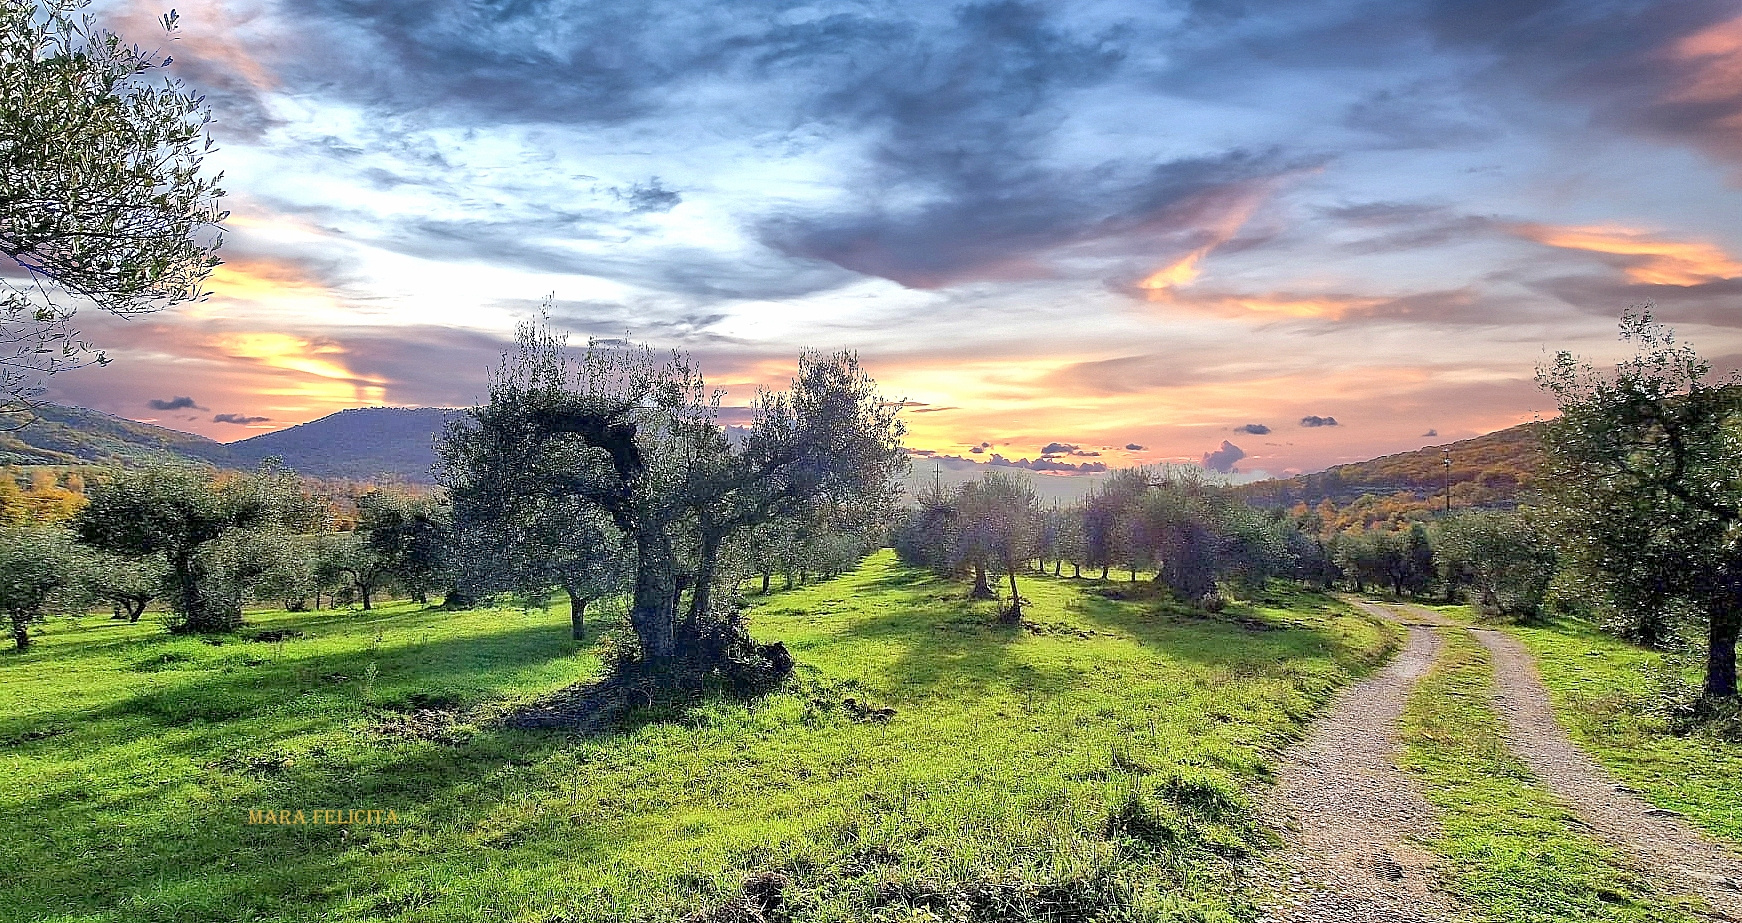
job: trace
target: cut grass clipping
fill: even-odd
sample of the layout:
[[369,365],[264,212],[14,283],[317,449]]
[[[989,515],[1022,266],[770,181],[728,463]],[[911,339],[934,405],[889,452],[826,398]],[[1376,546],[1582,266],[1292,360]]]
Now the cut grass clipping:
[[1491,704],[1491,666],[1485,650],[1463,630],[1447,630],[1441,659],[1413,693],[1404,716],[1405,767],[1418,775],[1443,829],[1434,849],[1452,861],[1452,887],[1486,920],[1508,923],[1560,923],[1567,920],[1637,923],[1677,923],[1690,919],[1617,864],[1615,854],[1594,840],[1575,832],[1576,822],[1510,752]]
[[[1368,669],[1390,641],[1384,631],[1326,598],[1278,590],[1270,605],[1231,605],[1226,619],[1193,618],[1166,603],[1101,599],[1077,580],[1027,579],[1028,625],[996,627],[996,603],[966,603],[964,587],[900,567],[886,551],[842,579],[760,599],[750,618],[758,637],[785,641],[800,665],[794,683],[754,703],[718,700],[647,715],[606,736],[506,730],[489,721],[500,708],[597,675],[596,641],[570,642],[566,610],[441,612],[400,604],[374,612],[250,613],[250,629],[273,640],[209,643],[97,617],[52,622],[34,652],[0,661],[0,799],[9,828],[0,842],[0,917],[37,921],[588,921],[1224,921],[1248,917],[1232,868],[1258,837],[1243,793],[1340,684]],[[399,823],[249,824],[248,810],[394,810]]]

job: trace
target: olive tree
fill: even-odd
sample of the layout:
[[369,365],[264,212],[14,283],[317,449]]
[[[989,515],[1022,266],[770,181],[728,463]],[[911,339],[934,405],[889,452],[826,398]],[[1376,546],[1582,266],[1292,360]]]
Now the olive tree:
[[1464,587],[1472,605],[1485,615],[1524,619],[1536,618],[1557,570],[1557,556],[1549,535],[1543,530],[1543,524],[1518,511],[1464,511],[1440,522],[1435,542],[1435,557],[1448,593]]
[[62,528],[25,526],[0,529],[0,609],[7,617],[15,649],[22,652],[30,647],[30,627],[57,610],[62,612],[82,609],[90,602],[85,590],[85,559],[69,535]]
[[88,504],[74,517],[73,528],[82,542],[96,549],[135,558],[159,558],[166,563],[171,629],[198,632],[229,631],[241,624],[241,607],[253,585],[270,575],[292,548],[281,533],[313,530],[325,523],[326,507],[303,491],[299,480],[290,472],[269,462],[251,475],[221,479],[202,469],[166,466],[120,472],[111,480],[91,487]]
[[438,476],[453,498],[463,568],[512,571],[536,542],[538,519],[572,510],[566,525],[577,529],[593,516],[606,520],[630,552],[629,619],[643,662],[658,670],[683,666],[710,670],[749,642],[731,606],[716,605],[716,589],[737,585],[724,568],[732,545],[764,523],[798,515],[820,501],[870,507],[887,505],[906,455],[900,445],[901,425],[853,354],[803,354],[789,390],[759,394],[743,444],[734,445],[717,421],[719,393],[710,391],[698,368],[681,353],[662,359],[650,349],[591,343],[577,355],[540,321],[521,326],[516,347],[491,377],[489,401],[448,427],[439,442]]
[[1620,335],[1635,351],[1611,371],[1601,371],[1563,351],[1538,371],[1538,382],[1556,398],[1562,415],[1544,426],[1545,469],[1541,478],[1546,509],[1554,515],[1569,564],[1596,577],[1617,608],[1652,620],[1666,613],[1687,612],[1705,636],[1706,664],[1703,688],[1707,698],[1729,698],[1737,695],[1736,646],[1742,627],[1742,408],[1736,376],[1714,377],[1710,363],[1653,318],[1648,305],[1625,313]]
[[442,499],[417,496],[403,490],[375,489],[358,498],[358,533],[364,537],[369,555],[382,563],[390,582],[419,603],[426,603],[431,590],[450,580],[452,531],[451,509]]
[[92,595],[113,605],[116,619],[135,623],[139,621],[148,605],[163,594],[168,583],[168,576],[164,560],[159,556],[134,557],[104,552],[92,552],[89,585]]
[[[11,410],[25,410],[47,374],[102,358],[72,327],[76,301],[125,317],[198,297],[217,260],[215,227],[222,219],[220,177],[202,174],[212,144],[207,130],[211,115],[202,98],[161,73],[170,61],[98,27],[84,10],[90,0],[0,0],[0,249],[26,277],[22,284],[0,278],[0,387]],[[173,11],[161,20],[166,32],[177,25]]]
[[989,470],[978,481],[961,485],[957,500],[959,539],[976,572],[976,592],[985,587],[984,578],[988,569],[1007,578],[1010,590],[1010,605],[1001,611],[1001,620],[1012,625],[1021,621],[1022,600],[1018,590],[1017,575],[1037,553],[1041,516],[1034,488],[1026,479],[1006,472]]

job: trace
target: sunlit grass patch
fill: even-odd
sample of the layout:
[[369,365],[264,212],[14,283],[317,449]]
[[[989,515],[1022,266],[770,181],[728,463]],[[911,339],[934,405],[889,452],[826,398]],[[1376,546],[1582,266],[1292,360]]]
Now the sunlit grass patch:
[[[998,627],[995,604],[966,602],[965,587],[899,566],[884,552],[841,579],[758,598],[750,620],[758,638],[785,640],[799,664],[790,686],[751,702],[717,699],[639,719],[617,733],[590,737],[500,729],[490,718],[502,707],[597,675],[596,642],[569,641],[566,610],[443,612],[399,603],[374,612],[250,613],[250,629],[217,645],[94,617],[49,625],[36,652],[0,662],[0,798],[13,825],[0,850],[13,875],[0,885],[0,912],[31,920],[675,920],[696,911],[720,915],[775,890],[793,920],[1035,919],[1232,920],[1245,913],[1233,865],[1257,843],[1248,792],[1336,686],[1371,666],[1392,640],[1386,630],[1321,597],[1287,590],[1208,620],[1161,601],[1119,602],[1082,592],[1083,580],[1026,578],[1027,625]],[[249,825],[248,809],[394,809],[398,824]],[[263,631],[302,632],[266,642],[244,639]]]

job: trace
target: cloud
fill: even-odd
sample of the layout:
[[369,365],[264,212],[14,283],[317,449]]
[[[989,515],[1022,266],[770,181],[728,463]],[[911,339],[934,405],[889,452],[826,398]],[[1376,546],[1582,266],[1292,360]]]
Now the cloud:
[[1306,428],[1334,427],[1340,425],[1335,417],[1328,416],[1308,415],[1300,419],[1299,425]]
[[645,185],[638,183],[632,186],[628,191],[613,190],[617,199],[627,205],[632,213],[640,214],[668,212],[683,201],[682,197],[676,192],[663,187],[659,177],[654,176]]
[[1271,431],[1270,427],[1263,424],[1253,423],[1249,423],[1235,428],[1236,432],[1254,435],[1268,435]]
[[1097,457],[1101,454],[1097,451],[1085,451],[1078,445],[1059,442],[1052,442],[1043,447],[1040,454],[1044,456],[1062,456]]
[[243,425],[249,425],[266,422],[270,422],[270,418],[262,416],[250,416],[233,413],[216,414],[212,418],[213,423],[219,423]]
[[1422,434],[1422,438],[1431,438],[1436,437],[1439,435],[1436,429],[1430,429]]
[[1128,451],[1145,451],[1145,446],[1135,443],[1129,443],[1124,447]]
[[1018,468],[1039,472],[1048,472],[1064,474],[1085,474],[1106,472],[1109,468],[1105,463],[1099,462],[1069,463],[1047,458],[1031,460],[1025,458],[1010,460],[999,454],[993,454],[987,463],[992,466]]
[[1598,254],[1621,268],[1626,278],[1635,283],[1654,285],[1689,286],[1742,277],[1742,264],[1711,243],[1668,240],[1639,230],[1616,226],[1567,227],[1538,224],[1516,224],[1511,229],[1520,237],[1553,247]]
[[[769,246],[791,256],[827,262],[858,273],[889,279],[913,289],[939,289],[974,281],[1022,281],[1057,277],[1065,249],[1100,243],[1115,252],[1131,249],[1145,239],[1157,248],[1172,249],[1170,238],[1196,239],[1206,235],[1199,227],[1211,202],[1246,201],[1265,181],[1294,172],[1297,167],[1271,155],[1237,151],[1221,155],[1181,159],[1136,172],[1115,163],[1092,168],[1041,168],[1034,161],[1000,152],[998,163],[969,168],[953,157],[905,166],[913,181],[942,188],[919,204],[900,210],[878,201],[854,210],[781,216],[764,222],[760,236]],[[1214,243],[1199,245],[1201,250],[1226,240],[1212,228]]]
[[1676,3],[1593,4],[1576,0],[1535,0],[1529,2],[1438,0],[1429,4],[1425,24],[1445,52],[1465,52],[1487,60],[1476,86],[1517,94],[1530,91],[1549,103],[1582,103],[1594,125],[1690,145],[1719,160],[1742,161],[1742,82],[1735,76],[1742,65],[1742,18],[1727,0],[1688,0]]
[[1234,472],[1236,463],[1246,457],[1246,453],[1239,447],[1224,439],[1218,449],[1203,454],[1201,462],[1204,468],[1224,474]]
[[151,399],[147,401],[147,406],[154,410],[163,411],[170,411],[186,409],[203,410],[207,409],[198,405],[194,399],[188,396],[177,396],[170,399]]

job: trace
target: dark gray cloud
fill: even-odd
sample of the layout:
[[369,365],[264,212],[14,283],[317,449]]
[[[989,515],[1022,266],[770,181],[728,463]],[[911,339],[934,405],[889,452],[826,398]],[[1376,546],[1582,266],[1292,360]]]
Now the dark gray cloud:
[[1431,438],[1436,437],[1439,435],[1436,429],[1430,429],[1423,433],[1421,438]]
[[1487,86],[1532,91],[1547,99],[1588,103],[1595,124],[1687,143],[1725,161],[1742,160],[1742,84],[1723,76],[1723,57],[1699,52],[1685,43],[1703,32],[1738,17],[1732,0],[1679,0],[1673,3],[1567,0],[1435,0],[1427,5],[1425,23],[1441,46],[1487,57]]
[[1340,425],[1335,417],[1329,416],[1309,415],[1301,418],[1299,422],[1300,426],[1308,428],[1333,427]]
[[1246,453],[1239,447],[1224,439],[1218,448],[1203,455],[1201,461],[1204,468],[1225,474],[1234,472],[1236,463],[1246,457]]
[[635,184],[627,190],[614,190],[616,198],[627,206],[632,213],[659,213],[668,212],[683,201],[680,194],[663,186],[659,177],[654,176],[645,184]]
[[1669,322],[1693,322],[1734,329],[1742,327],[1742,313],[1736,310],[1742,295],[1742,278],[1720,279],[1689,285],[1650,284],[1630,282],[1611,274],[1600,274],[1566,275],[1524,282],[1528,288],[1552,297],[1587,314],[1617,318],[1627,306],[1649,302],[1657,306],[1659,315]]
[[169,399],[151,399],[146,402],[150,409],[161,411],[171,411],[187,409],[203,410],[208,409],[199,406],[191,396],[177,396]]
[[262,416],[251,416],[235,413],[216,414],[212,418],[212,422],[229,424],[246,425],[265,422],[270,422],[270,418]]
[[1249,423],[1238,427],[1234,431],[1254,435],[1268,435],[1271,431],[1270,427],[1263,424],[1253,423]]
[[982,163],[956,152],[931,164],[909,163],[905,178],[932,182],[935,193],[922,205],[900,210],[869,202],[859,210],[813,215],[790,215],[768,220],[761,226],[764,241],[788,255],[828,262],[859,273],[891,279],[911,288],[936,289],[973,280],[1016,280],[1048,277],[1056,273],[1047,256],[1068,246],[1117,240],[1125,248],[1144,238],[1161,245],[1170,236],[1188,235],[1169,249],[1190,250],[1201,221],[1223,200],[1250,197],[1255,186],[1300,169],[1305,163],[1270,153],[1239,152],[1165,162],[1123,179],[1111,170],[1045,169],[1032,158],[998,151],[990,143]]
[[1126,451],[1142,451],[1146,448],[1144,446],[1136,443],[1130,443],[1125,446]]
[[1106,472],[1109,468],[1105,463],[1097,462],[1070,463],[1044,457],[1032,460],[1025,458],[1011,460],[995,452],[987,462],[990,466],[1017,468],[1039,472],[1048,472],[1064,474],[1085,474]]

